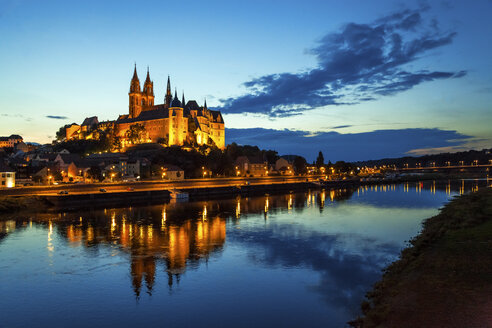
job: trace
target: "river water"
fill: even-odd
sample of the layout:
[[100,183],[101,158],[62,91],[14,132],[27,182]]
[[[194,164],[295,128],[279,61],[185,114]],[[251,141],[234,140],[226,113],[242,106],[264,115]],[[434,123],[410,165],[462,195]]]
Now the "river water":
[[410,238],[419,232],[422,220],[436,214],[439,208],[454,196],[483,186],[491,182],[475,180],[461,180],[364,187],[352,190],[332,190],[207,201],[177,203],[121,208],[96,209],[65,213],[38,213],[29,217],[4,217],[0,222],[0,327],[256,327],[341,327],[360,313],[359,308],[364,295],[381,276],[381,270],[395,259]]

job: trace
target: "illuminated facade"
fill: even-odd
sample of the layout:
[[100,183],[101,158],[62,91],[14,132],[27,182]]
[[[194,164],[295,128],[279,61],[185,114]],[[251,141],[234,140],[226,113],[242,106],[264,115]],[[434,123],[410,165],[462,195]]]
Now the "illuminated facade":
[[17,144],[22,142],[23,140],[23,138],[21,136],[17,135],[12,135],[8,137],[0,137],[0,148],[12,148]]
[[150,74],[148,70],[142,90],[135,66],[134,73],[130,84],[129,97],[129,113],[119,116],[117,120],[92,124],[97,117],[89,118],[80,126],[74,124],[66,129],[66,139],[89,139],[93,138],[91,131],[113,129],[117,136],[121,138],[123,147],[132,141],[128,138],[128,132],[133,126],[138,124],[144,128],[144,134],[137,143],[154,142],[164,143],[170,146],[177,145],[192,144],[194,140],[198,145],[214,144],[221,149],[225,149],[225,127],[223,118],[220,111],[208,110],[206,103],[200,107],[194,99],[185,103],[184,94],[179,101],[176,90],[173,98],[171,91],[170,79],[168,77],[166,93],[163,104],[154,105],[154,98],[153,82],[150,78]]
[[0,162],[0,188],[10,188],[15,187],[15,170],[12,169]]

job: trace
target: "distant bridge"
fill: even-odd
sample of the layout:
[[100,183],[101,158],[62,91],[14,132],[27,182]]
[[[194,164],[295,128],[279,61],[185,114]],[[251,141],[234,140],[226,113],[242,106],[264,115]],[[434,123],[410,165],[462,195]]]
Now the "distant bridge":
[[474,165],[472,164],[470,165],[457,165],[435,166],[424,166],[410,167],[396,168],[395,171],[406,172],[414,172],[416,171],[420,172],[427,171],[425,172],[433,171],[431,172],[444,171],[488,171],[492,166],[492,164],[478,164]]

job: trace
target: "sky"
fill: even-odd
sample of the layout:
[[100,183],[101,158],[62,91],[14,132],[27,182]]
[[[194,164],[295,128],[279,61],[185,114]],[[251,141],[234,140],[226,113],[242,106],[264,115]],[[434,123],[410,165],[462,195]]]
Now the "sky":
[[363,160],[492,147],[492,42],[491,0],[457,1],[354,1],[274,1],[42,1],[0,0],[0,135],[21,134],[26,141],[44,143],[52,141],[59,127],[74,122],[80,124],[85,117],[98,116],[99,120],[112,120],[128,112],[128,92],[135,62],[142,82],[149,67],[157,103],[163,103],[168,74],[173,88],[202,104],[206,98],[208,107],[222,111],[226,126],[226,143],[252,144],[284,154],[300,154],[311,162],[321,150],[326,160]]

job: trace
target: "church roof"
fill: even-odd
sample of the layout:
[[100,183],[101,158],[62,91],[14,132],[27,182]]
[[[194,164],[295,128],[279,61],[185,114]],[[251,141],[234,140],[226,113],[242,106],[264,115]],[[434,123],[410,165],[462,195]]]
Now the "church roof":
[[213,117],[214,121],[214,122],[219,123],[224,123],[222,116],[220,111],[210,110],[211,113]]
[[139,116],[134,118],[130,118],[129,119],[127,115],[123,116],[120,116],[116,122],[117,123],[119,124],[124,123],[132,123],[141,121],[145,121],[152,120],[168,118],[169,116],[169,111],[166,109],[160,106],[156,106],[157,108],[152,110],[142,111]]
[[196,101],[195,100],[192,100],[188,101],[185,107],[189,110],[199,110],[199,107]]

